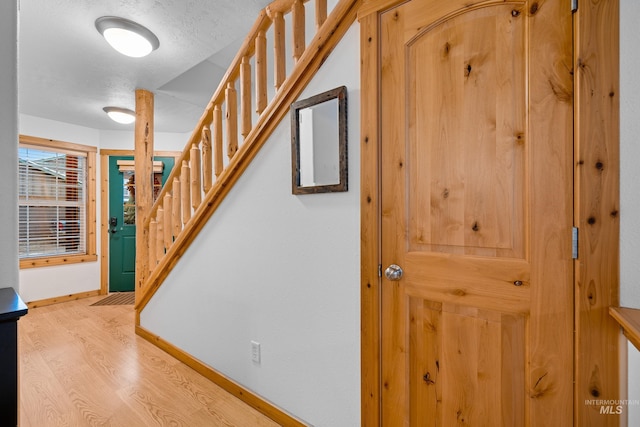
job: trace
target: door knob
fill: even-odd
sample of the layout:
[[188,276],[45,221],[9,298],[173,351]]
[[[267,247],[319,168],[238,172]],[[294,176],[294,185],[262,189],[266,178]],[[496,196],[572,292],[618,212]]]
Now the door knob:
[[391,265],[387,267],[385,271],[385,275],[389,280],[394,281],[398,281],[402,278],[403,274],[403,269],[399,266],[395,264],[391,264]]

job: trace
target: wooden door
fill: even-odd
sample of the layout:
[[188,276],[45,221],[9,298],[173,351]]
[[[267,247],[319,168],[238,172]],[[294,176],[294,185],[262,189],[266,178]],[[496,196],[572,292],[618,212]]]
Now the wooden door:
[[[415,426],[570,426],[573,422],[573,268],[571,244],[572,220],[572,22],[569,1],[524,1],[411,0],[386,12],[380,16],[381,194],[382,302],[382,425]],[[383,270],[394,263],[404,269],[401,280],[388,280]]]

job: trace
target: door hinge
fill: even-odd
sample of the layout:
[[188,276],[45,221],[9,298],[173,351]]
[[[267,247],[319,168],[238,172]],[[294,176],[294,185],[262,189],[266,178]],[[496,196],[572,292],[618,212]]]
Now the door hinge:
[[578,255],[579,237],[579,231],[578,227],[573,227],[572,232],[572,258],[574,259],[578,259]]
[[571,0],[571,12],[574,13],[578,10],[578,0]]
[[378,277],[382,277],[382,266],[380,263],[378,266]]

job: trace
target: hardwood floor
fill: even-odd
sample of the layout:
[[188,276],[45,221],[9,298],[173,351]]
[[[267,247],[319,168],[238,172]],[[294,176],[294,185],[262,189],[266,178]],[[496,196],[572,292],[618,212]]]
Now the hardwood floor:
[[134,333],[134,311],[132,306],[89,306],[103,297],[93,297],[80,300],[31,309],[27,315],[19,320],[20,400],[20,427],[76,426],[120,426],[124,427],[161,426],[277,426],[278,424],[267,418]]

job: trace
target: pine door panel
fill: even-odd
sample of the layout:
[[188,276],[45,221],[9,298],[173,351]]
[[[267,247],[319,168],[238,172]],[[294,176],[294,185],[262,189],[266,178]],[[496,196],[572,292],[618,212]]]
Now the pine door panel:
[[411,0],[380,15],[381,185],[381,243],[383,268],[394,263],[402,267],[403,275],[398,281],[382,277],[382,423],[386,426],[515,426],[572,425],[573,328],[571,236],[572,220],[572,41],[570,9],[560,0],[503,2],[493,1]]
[[504,314],[497,312],[429,301],[420,298],[409,298],[410,333],[410,354],[416,354],[411,359],[410,367],[411,425],[422,426],[431,426],[443,425],[444,420],[455,420],[461,425],[508,425],[513,426],[524,425],[524,384],[525,320],[523,316]]
[[524,258],[524,136],[525,103],[524,20],[512,17],[513,4],[478,9],[435,24],[423,31],[407,44],[408,159],[408,193],[414,196],[409,199],[410,250],[424,250],[449,253]]

